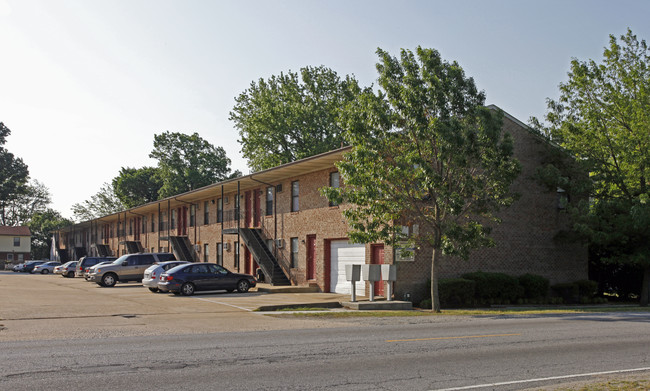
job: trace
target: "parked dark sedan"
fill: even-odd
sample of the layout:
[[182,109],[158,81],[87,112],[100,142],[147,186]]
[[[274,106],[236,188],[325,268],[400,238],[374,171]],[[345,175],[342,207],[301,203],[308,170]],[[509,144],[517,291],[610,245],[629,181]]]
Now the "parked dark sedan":
[[32,274],[34,273],[34,268],[38,265],[45,263],[45,261],[29,261],[25,262],[22,270],[20,271],[24,272],[28,272]]
[[191,295],[198,291],[225,290],[229,292],[236,290],[241,293],[247,292],[251,287],[255,287],[256,281],[253,276],[245,274],[233,273],[219,265],[208,263],[191,263],[177,266],[162,274],[158,283],[159,290],[163,292],[171,292],[176,294]]

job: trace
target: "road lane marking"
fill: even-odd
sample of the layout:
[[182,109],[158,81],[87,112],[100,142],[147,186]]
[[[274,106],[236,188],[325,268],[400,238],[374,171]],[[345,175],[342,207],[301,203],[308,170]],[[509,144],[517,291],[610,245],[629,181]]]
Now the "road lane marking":
[[195,298],[198,300],[206,301],[208,302],[220,304],[232,307],[246,311],[251,312],[252,312],[252,310],[248,308],[238,306],[231,304],[226,303],[214,300],[205,299],[203,298]]
[[449,388],[433,390],[431,391],[453,391],[474,389],[481,388],[493,387],[527,383],[557,380],[568,379],[582,377],[598,376],[601,375],[616,374],[650,370],[650,367],[646,367],[642,368],[619,370],[598,372],[579,374],[568,375],[542,378],[531,379],[515,381],[495,383],[476,385],[470,386]]
[[460,339],[479,338],[498,337],[515,336],[519,336],[522,334],[494,334],[490,335],[484,335],[464,336],[442,337],[425,338],[411,339],[406,339],[386,340],[386,342],[403,342],[420,341],[439,340]]

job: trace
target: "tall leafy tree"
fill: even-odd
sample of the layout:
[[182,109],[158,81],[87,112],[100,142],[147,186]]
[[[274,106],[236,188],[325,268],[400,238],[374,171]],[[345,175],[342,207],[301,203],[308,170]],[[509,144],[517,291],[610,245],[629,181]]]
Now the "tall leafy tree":
[[356,86],[356,81],[350,76],[341,79],[336,72],[327,67],[302,67],[299,72],[281,73],[266,80],[261,78],[238,96],[230,117],[239,131],[243,155],[248,161],[249,167],[257,171],[270,168],[278,165],[332,150],[340,147],[343,141],[342,130],[337,123],[340,108],[353,100],[356,95],[355,90],[350,86]]
[[125,207],[115,193],[112,183],[104,183],[99,192],[91,196],[91,198],[80,203],[73,204],[72,209],[75,220],[80,221],[85,221],[90,220],[115,213],[124,210]]
[[468,78],[458,64],[444,61],[436,50],[418,47],[415,54],[403,49],[399,59],[378,48],[379,93],[366,89],[357,100],[347,106],[342,116],[345,138],[353,148],[337,165],[346,186],[339,188],[325,188],[321,191],[332,201],[349,203],[343,212],[350,225],[349,237],[352,241],[364,243],[381,241],[402,249],[414,247],[431,249],[431,292],[433,311],[440,312],[437,265],[442,254],[455,255],[467,258],[471,249],[492,244],[489,223],[496,221],[492,213],[514,201],[514,195],[509,192],[509,186],[520,171],[519,163],[512,157],[513,147],[511,136],[502,132],[502,115],[484,107],[485,94],[478,91],[472,78]]
[[35,213],[41,212],[46,210],[51,201],[51,197],[48,188],[37,180],[34,180],[27,184],[19,194],[15,194],[3,204],[3,209],[0,224],[10,226],[16,226],[27,225]]
[[[559,86],[560,97],[557,101],[549,99],[545,125],[533,120],[553,141],[561,145],[589,175],[589,189],[590,202],[584,201],[572,205],[575,231],[603,253],[611,254],[602,260],[641,267],[644,271],[640,303],[646,307],[650,299],[650,189],[648,185],[650,176],[650,53],[644,40],[639,41],[630,29],[619,39],[611,35],[601,62],[572,60],[568,80]],[[560,167],[556,167],[558,182],[573,183],[575,178],[568,177]]]
[[43,211],[35,213],[32,217],[28,224],[31,232],[31,251],[32,259],[46,259],[49,255],[52,239],[52,231],[74,224],[73,221],[62,217],[60,213],[52,209],[49,208]]
[[155,201],[159,199],[159,192],[163,184],[162,180],[158,175],[158,169],[153,167],[144,167],[139,169],[127,167],[122,167],[118,176],[113,179],[112,184],[116,195],[125,207],[129,208]]
[[230,161],[222,147],[216,147],[195,133],[191,135],[168,131],[154,136],[154,148],[149,157],[156,159],[158,163],[158,176],[162,182],[162,186],[159,191],[159,197],[163,198],[195,189],[229,178],[231,174]]
[[11,213],[8,209],[16,208],[16,201],[18,197],[27,193],[28,189],[29,172],[27,166],[21,158],[17,158],[4,147],[7,138],[11,133],[10,129],[0,122],[0,224],[5,225],[14,225],[10,222],[15,218],[7,215]]

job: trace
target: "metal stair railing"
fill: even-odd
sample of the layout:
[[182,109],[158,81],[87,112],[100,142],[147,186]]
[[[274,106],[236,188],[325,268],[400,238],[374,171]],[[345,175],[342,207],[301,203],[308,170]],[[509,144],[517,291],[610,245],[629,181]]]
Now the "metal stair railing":
[[256,260],[263,272],[265,276],[269,279],[269,283],[273,285],[291,285],[290,281],[271,252],[266,245],[256,229],[242,228],[240,231],[240,235]]

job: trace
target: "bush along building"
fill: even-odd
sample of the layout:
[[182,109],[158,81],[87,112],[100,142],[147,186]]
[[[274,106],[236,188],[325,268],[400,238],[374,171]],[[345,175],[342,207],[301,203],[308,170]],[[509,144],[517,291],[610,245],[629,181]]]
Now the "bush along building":
[[[97,256],[110,255],[117,256],[129,253],[171,251],[180,259],[217,263],[233,271],[254,274],[258,269],[265,275],[265,281],[274,285],[314,286],[323,292],[349,293],[350,285],[345,278],[345,264],[396,264],[397,278],[394,288],[395,298],[418,302],[425,297],[430,273],[431,249],[418,248],[411,257],[402,258],[399,252],[381,243],[367,244],[349,243],[347,239],[348,226],[341,212],[346,205],[332,205],[318,190],[323,187],[345,185],[335,166],[349,148],[336,150],[237,178],[232,179],[62,229],[55,233],[60,259],[75,259],[88,254]],[[529,273],[545,277],[553,284],[587,279],[587,249],[581,245],[558,240],[558,236],[568,225],[568,216],[563,212],[564,193],[549,192],[534,180],[535,171],[542,163],[546,146],[544,140],[515,118],[505,113],[503,129],[513,136],[516,157],[522,165],[522,173],[512,186],[520,195],[519,200],[509,208],[498,213],[503,222],[494,228],[492,235],[497,247],[475,250],[468,261],[452,258],[443,258],[439,268],[440,278],[450,278],[476,271],[507,273],[515,276]],[[377,296],[385,294],[382,283],[357,283],[358,294],[368,295],[371,288]]]

